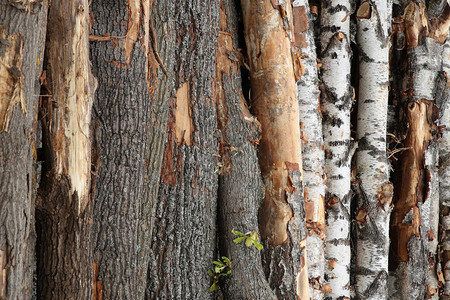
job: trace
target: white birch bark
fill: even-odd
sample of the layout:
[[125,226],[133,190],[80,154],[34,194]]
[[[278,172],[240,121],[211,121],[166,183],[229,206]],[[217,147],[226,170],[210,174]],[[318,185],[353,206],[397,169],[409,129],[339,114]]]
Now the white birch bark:
[[326,202],[327,212],[326,221],[325,256],[327,264],[325,271],[325,278],[329,284],[326,296],[332,299],[350,298],[350,262],[351,258],[350,243],[350,212],[351,189],[350,185],[351,169],[351,160],[355,147],[350,135],[350,112],[353,100],[353,90],[350,84],[351,60],[350,37],[350,19],[351,9],[349,0],[336,0],[330,1],[322,0],[321,5],[321,34],[320,38],[321,46],[322,77],[323,82],[321,100],[323,116],[323,132],[325,148],[325,162],[327,173],[327,189]]
[[358,199],[356,217],[357,238],[356,243],[356,291],[358,299],[387,299],[388,258],[389,254],[389,223],[393,191],[393,187],[389,180],[389,166],[386,155],[386,134],[389,87],[389,36],[391,20],[392,1],[380,0],[370,2],[363,2],[359,7],[357,13],[358,22],[357,33],[359,60],[359,87],[357,121],[357,127],[358,149],[356,154],[357,177],[358,181],[357,188]]
[[302,62],[305,72],[297,83],[297,88],[299,103],[299,113],[302,143],[304,196],[305,200],[306,224],[308,232],[306,242],[308,251],[307,255],[310,299],[316,300],[324,298],[323,284],[324,280],[325,259],[324,255],[325,221],[324,201],[325,197],[325,172],[322,127],[322,121],[319,104],[320,96],[315,43],[309,3],[305,0],[295,0],[293,4],[294,24],[294,34],[297,46],[301,48],[303,57]]

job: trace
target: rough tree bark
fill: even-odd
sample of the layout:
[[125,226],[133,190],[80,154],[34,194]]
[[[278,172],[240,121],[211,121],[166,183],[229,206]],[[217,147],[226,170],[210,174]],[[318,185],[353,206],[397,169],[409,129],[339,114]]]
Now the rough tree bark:
[[96,82],[90,70],[88,42],[89,20],[88,16],[89,6],[87,0],[82,2],[64,1],[53,2],[49,9],[45,61],[45,76],[41,77],[49,95],[41,97],[40,111],[43,134],[43,149],[44,161],[36,206],[37,250],[37,298],[42,299],[92,299],[93,289],[93,268],[91,236],[92,222],[91,173],[91,148],[90,135],[91,111]]
[[439,111],[435,104],[435,93],[439,73],[442,68],[442,61],[443,43],[445,42],[450,21],[450,9],[447,5],[441,16],[434,19],[429,19],[424,3],[410,2],[405,9],[403,18],[405,31],[410,79],[409,90],[405,91],[408,96],[406,107],[407,134],[404,143],[405,150],[401,155],[399,167],[395,174],[396,181],[394,196],[394,208],[391,221],[392,259],[391,267],[392,273],[389,293],[391,299],[416,299],[426,297],[430,299],[438,299],[438,282],[435,269],[437,240],[437,221],[439,213],[439,205],[437,171],[437,150],[436,135],[438,128],[435,122],[439,115]]
[[216,62],[216,104],[218,120],[218,125],[221,135],[220,140],[220,152],[222,166],[220,170],[218,203],[219,207],[219,236],[220,256],[227,256],[232,261],[232,272],[223,287],[224,299],[276,299],[275,295],[269,286],[262,268],[260,252],[253,246],[247,247],[242,243],[237,245],[232,241],[237,237],[232,233],[233,229],[244,233],[251,232],[259,232],[257,216],[259,206],[264,196],[264,187],[258,162],[256,147],[260,138],[260,123],[250,113],[245,99],[242,93],[241,73],[239,69],[238,34],[238,15],[235,0],[221,0],[219,34],[217,39]]
[[350,209],[351,191],[350,184],[351,160],[355,149],[355,145],[350,136],[350,112],[353,100],[353,89],[350,84],[351,65],[350,32],[350,19],[351,9],[349,0],[321,1],[321,31],[320,35],[322,72],[321,71],[322,85],[321,101],[323,116],[323,130],[325,149],[325,162],[327,173],[327,193],[326,197],[327,217],[327,225],[325,231],[326,236],[325,241],[326,245],[325,256],[327,263],[325,271],[325,279],[329,284],[327,296],[335,299],[341,297],[350,298]]
[[325,264],[324,249],[325,229],[325,196],[326,182],[323,141],[322,120],[320,105],[320,95],[318,75],[318,63],[316,59],[316,48],[313,27],[313,18],[308,1],[302,0],[295,0],[293,4],[293,17],[295,44],[302,52],[302,62],[305,72],[297,83],[297,88],[299,103],[299,112],[302,146],[305,206],[307,234],[307,255],[310,299],[323,299],[325,293],[323,288]]
[[34,226],[34,214],[36,190],[36,171],[34,165],[36,154],[36,136],[38,104],[38,97],[40,88],[39,77],[42,69],[43,55],[45,40],[46,19],[48,6],[44,3],[26,5],[26,1],[0,1],[0,196],[0,299],[29,299],[33,290],[34,256],[35,233]]
[[392,1],[381,0],[372,2],[366,1],[361,3],[357,11],[357,33],[359,61],[359,78],[357,122],[357,130],[358,148],[356,155],[357,178],[355,182],[357,196],[356,221],[357,234],[356,245],[356,292],[358,299],[387,299],[388,293],[389,224],[392,207],[393,185],[389,182],[390,168],[386,153],[386,134],[389,88],[389,41],[392,7]]
[[265,186],[265,197],[259,212],[259,226],[264,243],[263,260],[266,276],[279,299],[309,299],[309,292],[306,259],[306,238],[302,189],[300,130],[299,125],[298,102],[295,84],[300,75],[301,69],[300,58],[291,44],[293,40],[292,17],[291,3],[255,0],[241,1],[243,15],[245,36],[251,75],[251,99],[252,107],[262,127],[262,136],[259,148],[259,161]]
[[[98,189],[94,206],[94,227],[93,231],[95,268],[94,299],[143,299],[147,280],[146,273],[150,249],[152,201],[155,197],[163,149],[165,120],[168,108],[168,101],[165,96],[166,80],[157,81],[165,70],[161,61],[161,69],[159,70],[156,42],[157,38],[150,19],[152,1],[129,0],[127,4],[120,1],[94,1],[91,8],[92,14],[91,52],[94,74],[98,77],[99,88],[95,98],[94,110],[98,124],[98,142],[100,149],[100,167],[98,171]],[[163,59],[167,56],[166,44],[162,43]],[[161,42],[162,31],[158,31],[158,41]]]
[[216,252],[216,220],[218,177],[217,171],[221,167],[217,158],[219,151],[217,137],[217,120],[214,88],[216,36],[219,24],[219,1],[202,1],[192,0],[181,3],[175,0],[165,1],[165,11],[173,20],[177,20],[174,30],[177,42],[174,53],[175,86],[171,91],[169,120],[167,125],[169,132],[164,155],[158,199],[155,208],[151,254],[149,265],[149,284],[146,299],[214,299],[214,294],[209,291],[210,279],[207,271],[211,266]]

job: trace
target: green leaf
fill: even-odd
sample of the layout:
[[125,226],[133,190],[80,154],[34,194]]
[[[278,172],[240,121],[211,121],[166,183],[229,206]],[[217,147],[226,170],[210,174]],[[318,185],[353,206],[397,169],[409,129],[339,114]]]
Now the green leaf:
[[213,283],[210,288],[211,293],[212,292],[217,291],[217,287],[216,282],[213,282]]
[[235,244],[239,244],[240,243],[246,239],[245,235],[244,237],[239,237],[233,240],[233,241]]
[[260,251],[263,249],[263,245],[258,242],[255,242],[254,244],[256,248]]
[[232,229],[232,233],[237,236],[244,236],[244,234],[236,230]]
[[247,247],[251,247],[252,243],[253,245],[253,240],[250,238],[246,238],[245,243],[245,244]]

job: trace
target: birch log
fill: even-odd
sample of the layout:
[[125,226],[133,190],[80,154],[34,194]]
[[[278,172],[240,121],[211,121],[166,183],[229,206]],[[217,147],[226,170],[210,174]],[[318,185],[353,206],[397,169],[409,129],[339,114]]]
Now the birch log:
[[308,1],[302,0],[295,0],[293,4],[293,13],[295,45],[302,50],[302,62],[305,72],[297,83],[297,88],[299,103],[299,110],[302,146],[305,206],[307,234],[307,255],[310,299],[324,299],[324,279],[325,259],[324,255],[325,221],[325,172],[322,127],[322,120],[319,103],[320,99],[320,91],[318,85],[318,71],[316,57],[316,48],[312,20],[312,15]]
[[353,90],[350,84],[351,61],[350,34],[350,0],[343,0],[325,1],[321,2],[321,33],[320,40],[321,44],[322,80],[322,88],[321,101],[323,116],[323,132],[325,148],[325,162],[327,173],[327,192],[326,197],[327,217],[327,225],[325,229],[326,236],[325,241],[326,245],[325,256],[327,264],[325,271],[325,279],[330,283],[327,292],[327,296],[333,299],[350,297],[350,212],[351,188],[350,190],[351,159],[355,149],[350,133],[350,110],[352,105]]
[[389,166],[386,154],[386,134],[389,87],[389,36],[391,19],[392,1],[381,0],[372,2],[366,1],[361,3],[357,11],[357,32],[359,60],[359,86],[357,120],[357,127],[358,149],[356,153],[357,181],[357,199],[356,226],[357,230],[356,251],[356,295],[361,299],[387,299],[388,260],[389,250],[389,222],[393,191],[393,187],[389,180]]
[[410,2],[405,9],[403,18],[404,22],[410,80],[410,89],[406,91],[409,98],[405,109],[408,132],[404,141],[404,147],[408,149],[402,153],[400,160],[400,166],[395,175],[397,181],[395,187],[391,234],[392,243],[392,284],[389,290],[390,299],[417,299],[425,297],[432,299],[438,299],[438,283],[435,269],[437,242],[437,223],[439,212],[439,203],[437,173],[437,145],[436,141],[438,129],[436,122],[440,112],[435,104],[435,91],[439,73],[442,68],[442,60],[443,44],[447,36],[450,11],[448,5],[439,18],[429,19],[426,10],[425,4],[421,3]]

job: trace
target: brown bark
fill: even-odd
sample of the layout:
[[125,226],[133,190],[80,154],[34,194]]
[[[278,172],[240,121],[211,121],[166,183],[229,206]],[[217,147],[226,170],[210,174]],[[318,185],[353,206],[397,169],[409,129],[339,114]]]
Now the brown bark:
[[[275,4],[269,1],[258,1],[241,1],[251,77],[251,97],[252,107],[262,127],[262,135],[259,147],[259,160],[265,187],[265,197],[259,212],[259,227],[266,246],[263,255],[266,275],[278,298],[290,298],[298,296],[302,299],[308,298],[308,281],[305,252],[304,203],[296,203],[304,197],[296,195],[295,190],[301,188],[301,157],[298,103],[295,83],[301,69],[299,61],[291,46],[292,29],[287,25],[292,23],[292,11],[291,4]],[[295,182],[290,175],[290,171],[300,173]]]
[[0,299],[30,299],[33,291],[34,254],[35,246],[34,214],[36,190],[36,175],[35,162],[37,143],[36,139],[39,86],[38,79],[42,69],[43,49],[45,42],[45,31],[47,20],[47,4],[37,5],[31,4],[25,8],[23,1],[0,1],[0,183]]
[[88,0],[80,3],[58,1],[50,6],[47,33],[45,73],[47,77],[41,77],[45,86],[44,92],[50,95],[41,97],[40,113],[43,131],[43,147],[45,159],[38,193],[37,212],[37,232],[38,236],[37,249],[37,298],[42,299],[92,299],[93,262],[91,242],[90,238],[92,226],[91,177],[91,149],[90,132],[91,110],[96,83],[90,71],[88,43]]

